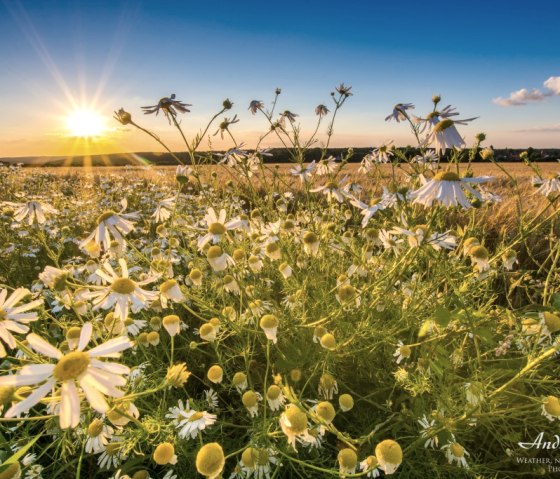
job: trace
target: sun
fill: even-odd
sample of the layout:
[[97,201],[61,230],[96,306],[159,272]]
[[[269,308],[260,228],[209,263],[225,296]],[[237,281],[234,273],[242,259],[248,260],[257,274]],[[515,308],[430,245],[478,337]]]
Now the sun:
[[71,136],[85,138],[97,137],[102,136],[106,129],[102,115],[92,110],[76,110],[68,115],[66,123],[67,123],[67,127]]

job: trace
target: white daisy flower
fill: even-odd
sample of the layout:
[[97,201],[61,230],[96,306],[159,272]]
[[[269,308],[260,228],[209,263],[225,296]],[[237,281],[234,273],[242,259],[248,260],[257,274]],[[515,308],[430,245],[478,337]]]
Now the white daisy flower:
[[87,429],[87,438],[85,448],[86,453],[92,453],[96,454],[105,450],[106,446],[109,442],[114,434],[114,430],[111,426],[104,424],[102,420],[95,418],[89,425]]
[[456,462],[458,466],[465,468],[469,467],[467,462],[466,457],[470,455],[464,448],[463,446],[456,442],[450,442],[441,449],[445,450],[446,456],[448,460],[449,464]]
[[231,220],[227,222],[226,221],[227,214],[225,209],[221,209],[219,215],[217,215],[214,209],[210,206],[204,218],[208,228],[206,235],[200,237],[197,244],[199,249],[202,250],[207,243],[211,242],[214,244],[218,243],[221,237],[228,231],[236,229],[241,226],[241,221],[238,219]]
[[[97,219],[97,226],[93,232],[84,240],[79,244],[80,248],[87,249],[89,244],[92,243],[104,248],[106,251],[110,249],[112,240],[115,240],[121,247],[125,246],[124,237],[134,230],[134,223],[130,220],[139,220],[139,212],[123,213],[124,209],[117,213],[113,211],[108,211],[100,215]],[[123,206],[126,205],[126,201],[123,201]]]
[[[83,391],[92,408],[101,413],[105,413],[109,408],[105,396],[120,397],[125,393],[117,387],[126,385],[126,380],[123,376],[131,372],[128,367],[115,363],[101,361],[99,358],[119,358],[122,351],[131,347],[132,343],[125,337],[114,338],[87,351],[83,351],[91,340],[93,328],[91,323],[86,323],[82,329],[77,349],[65,354],[34,333],[27,335],[27,342],[34,351],[57,361],[56,363],[26,364],[15,375],[0,377],[0,386],[37,386],[29,396],[6,411],[5,417],[14,417],[29,410],[50,392],[54,401],[60,394],[60,410],[59,415],[60,427],[64,429],[76,427],[80,421],[80,401],[79,390]],[[60,384],[60,392],[55,391]]]
[[175,198],[168,198],[159,202],[156,209],[152,215],[156,223],[161,223],[167,221],[171,216],[171,211],[173,210],[175,203]]
[[410,103],[397,103],[393,108],[392,113],[385,118],[385,121],[389,121],[394,120],[397,122],[404,121],[408,119],[408,115],[406,112],[407,110],[415,108],[414,104]]
[[204,430],[209,426],[213,425],[217,421],[217,416],[206,411],[198,411],[194,409],[191,409],[187,401],[187,408],[180,411],[177,418],[176,429],[179,429],[178,436],[183,439],[196,439],[199,432]]
[[291,175],[294,176],[299,177],[301,183],[307,182],[312,176],[314,172],[316,166],[316,162],[314,161],[307,165],[299,164],[289,170]]
[[377,198],[372,200],[369,205],[363,202],[353,198],[350,203],[361,210],[360,214],[363,216],[362,224],[362,228],[366,228],[368,224],[371,219],[377,212],[382,210],[386,208],[386,205],[382,201],[382,200]]
[[428,420],[425,414],[418,422],[422,428],[420,434],[422,438],[426,439],[424,446],[426,448],[437,448],[439,440],[437,436],[432,433],[436,428],[436,422],[434,419]]
[[0,290],[0,341],[0,358],[5,357],[7,353],[2,341],[11,349],[16,348],[16,341],[12,333],[25,334],[30,330],[27,324],[37,320],[38,316],[36,312],[29,312],[29,310],[36,308],[43,304],[43,299],[37,299],[27,303],[19,304],[25,297],[31,294],[29,290],[25,288],[17,288],[8,298],[8,290],[4,289]]
[[467,209],[473,207],[467,199],[463,190],[465,190],[472,194],[477,199],[482,200],[480,193],[471,187],[470,184],[480,184],[490,181],[493,177],[488,176],[469,178],[461,178],[455,173],[448,171],[438,173],[429,181],[422,176],[424,185],[417,190],[411,193],[414,202],[429,207],[435,202],[439,202],[446,207],[453,207],[459,205]]
[[43,203],[36,201],[29,201],[25,203],[4,202],[3,204],[14,209],[14,219],[19,223],[24,222],[25,218],[28,225],[32,225],[35,221],[39,224],[43,224],[46,223],[46,218],[45,213],[57,215],[59,211],[47,203]]
[[158,292],[145,290],[140,287],[158,280],[156,276],[151,276],[141,281],[135,282],[129,278],[129,273],[127,263],[122,257],[118,262],[121,268],[121,276],[119,276],[107,261],[103,266],[104,270],[98,269],[96,274],[100,276],[107,282],[107,286],[103,287],[96,287],[96,290],[86,294],[86,297],[93,300],[93,310],[104,309],[109,309],[115,307],[114,314],[117,319],[127,320],[129,313],[129,308],[135,313],[148,307],[150,303],[158,298]]

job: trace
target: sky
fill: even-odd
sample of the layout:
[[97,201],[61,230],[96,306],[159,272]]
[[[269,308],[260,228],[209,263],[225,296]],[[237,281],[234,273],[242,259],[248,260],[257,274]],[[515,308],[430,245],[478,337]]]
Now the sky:
[[[160,98],[175,93],[179,99],[192,105],[191,112],[179,117],[189,139],[202,129],[227,97],[235,104],[227,117],[237,114],[240,121],[230,127],[236,141],[251,149],[268,127],[265,117],[248,112],[250,100],[261,100],[270,108],[276,87],[283,89],[276,108],[297,113],[304,138],[312,133],[316,126],[315,105],[325,104],[332,110],[331,92],[342,82],[352,86],[352,95],[337,115],[331,146],[374,146],[392,140],[399,146],[416,143],[406,124],[384,121],[395,103],[414,103],[416,116],[425,116],[431,109],[432,94],[442,95],[441,107],[451,103],[461,114],[458,118],[480,117],[459,130],[469,145],[477,133],[486,132],[489,144],[497,148],[560,147],[560,42],[557,31],[560,2],[549,0],[533,3],[517,0],[455,2],[443,1],[346,1],[315,0],[274,2],[214,0],[210,2],[176,1],[24,1],[0,0],[0,157],[73,155],[162,150],[154,140],[129,126],[122,126],[111,117],[121,107],[130,112],[135,122],[155,133],[175,151],[183,146],[163,115],[144,115],[140,107],[157,103]],[[91,137],[81,137],[76,113],[85,110],[99,116],[99,131]],[[200,149],[225,149],[233,146],[233,139],[214,136],[215,124]],[[320,125],[317,146],[323,142],[331,112]],[[273,140],[263,146],[279,146]]]

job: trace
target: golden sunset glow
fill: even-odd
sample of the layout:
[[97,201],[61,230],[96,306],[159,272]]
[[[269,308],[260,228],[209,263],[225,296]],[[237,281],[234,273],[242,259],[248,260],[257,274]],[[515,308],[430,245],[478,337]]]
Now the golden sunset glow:
[[103,118],[100,114],[93,110],[77,110],[69,114],[67,118],[66,124],[69,134],[74,137],[88,138],[102,136],[107,129]]

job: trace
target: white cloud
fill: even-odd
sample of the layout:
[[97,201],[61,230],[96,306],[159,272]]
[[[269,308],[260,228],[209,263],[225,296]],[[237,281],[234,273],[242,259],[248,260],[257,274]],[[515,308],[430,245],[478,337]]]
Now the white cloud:
[[560,76],[556,77],[552,76],[543,83],[546,90],[544,92],[536,88],[530,90],[523,88],[511,93],[509,97],[505,98],[501,97],[494,98],[492,102],[498,105],[507,107],[510,106],[518,106],[525,105],[530,102],[535,102],[542,101],[546,98],[555,95],[560,95]]
[[556,125],[542,126],[537,126],[529,128],[514,130],[515,132],[524,133],[531,133],[529,132],[538,133],[556,133],[560,132],[560,124],[554,124]]
[[544,86],[551,91],[556,95],[560,95],[560,76],[556,76],[556,77],[551,76],[549,79],[544,82]]
[[525,105],[529,102],[534,101],[541,101],[551,94],[547,93],[544,93],[538,89],[534,89],[530,90],[523,88],[517,91],[512,92],[508,98],[497,97],[492,100],[495,104],[502,106],[516,106]]

